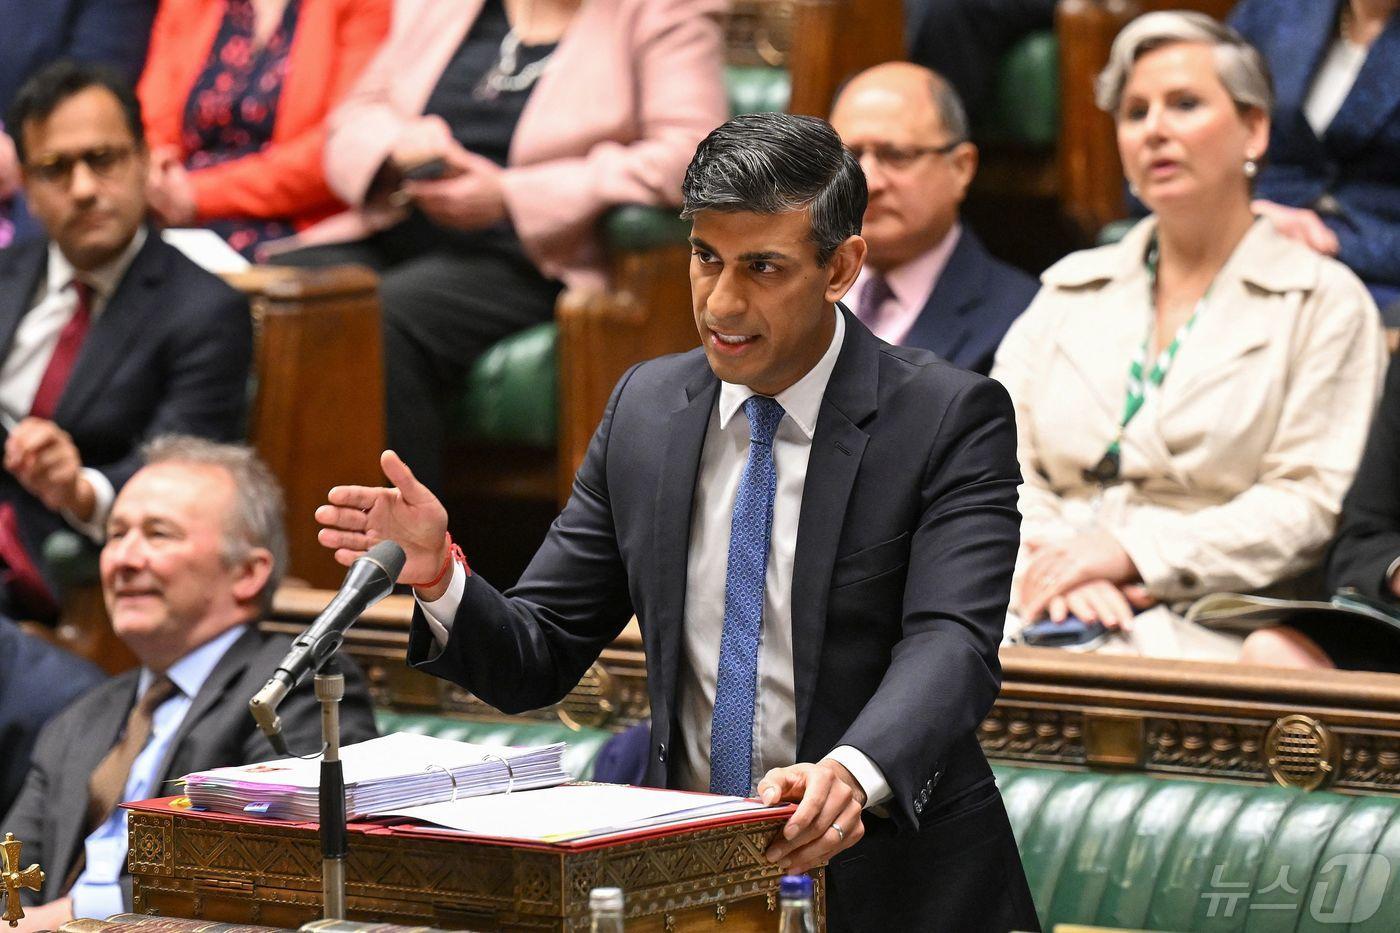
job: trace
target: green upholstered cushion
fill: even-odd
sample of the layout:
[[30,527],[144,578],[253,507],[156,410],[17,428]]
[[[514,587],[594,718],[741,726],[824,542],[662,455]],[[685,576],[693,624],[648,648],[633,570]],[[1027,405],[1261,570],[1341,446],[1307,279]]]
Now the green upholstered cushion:
[[507,337],[493,345],[472,367],[449,420],[449,434],[500,444],[518,445],[549,450],[556,445],[557,415],[556,324],[547,322]]
[[791,75],[784,69],[765,66],[727,66],[725,75],[731,115],[787,111],[791,96]]
[[94,585],[99,582],[98,549],[94,544],[75,531],[66,528],[51,533],[44,541],[42,547],[43,557],[49,566],[55,581],[61,589],[66,590],[76,587]]
[[482,744],[528,746],[565,742],[569,745],[563,760],[565,769],[578,780],[591,779],[595,760],[602,746],[613,733],[606,730],[585,728],[575,731],[560,722],[548,722],[525,719],[506,721],[492,721],[453,717],[432,713],[405,712],[377,709],[375,715],[381,733],[403,732],[430,735],[451,740]]
[[1400,798],[1354,797],[1278,787],[1153,778],[1139,774],[1082,773],[996,765],[995,769],[1044,929],[1063,922],[1135,929],[1189,931],[1400,930]]
[[1060,120],[1058,39],[1051,30],[1028,35],[1011,48],[1002,59],[989,112],[983,115],[970,115],[981,137],[989,142],[1008,143],[1039,149],[1053,148],[1057,138]]

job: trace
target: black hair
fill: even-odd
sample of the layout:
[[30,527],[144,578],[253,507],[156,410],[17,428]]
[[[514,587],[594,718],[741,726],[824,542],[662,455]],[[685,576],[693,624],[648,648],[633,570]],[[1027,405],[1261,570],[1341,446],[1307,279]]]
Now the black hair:
[[812,117],[773,113],[757,113],[734,117],[710,133],[698,147],[684,177],[682,218],[689,219],[701,211],[777,214],[806,209],[810,212],[811,238],[816,245],[818,263],[824,265],[847,238],[859,234],[868,196],[865,177],[859,164],[827,122]]
[[138,147],[144,149],[145,141],[139,101],[130,85],[114,71],[102,65],[66,60],[61,60],[44,67],[23,84],[12,103],[5,122],[8,134],[13,139],[20,162],[25,162],[23,130],[26,123],[46,120],[63,102],[89,88],[96,87],[107,89],[118,100],[128,127]]

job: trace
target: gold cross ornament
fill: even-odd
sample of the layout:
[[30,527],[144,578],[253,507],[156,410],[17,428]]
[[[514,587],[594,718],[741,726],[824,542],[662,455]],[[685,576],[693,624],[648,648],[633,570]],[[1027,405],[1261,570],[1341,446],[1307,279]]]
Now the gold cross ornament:
[[22,842],[14,838],[13,834],[6,833],[4,842],[0,846],[0,878],[4,887],[3,896],[6,903],[6,910],[0,918],[14,928],[25,915],[20,902],[19,893],[21,888],[27,888],[36,892],[40,891],[45,879],[45,874],[36,863],[24,869],[20,869]]

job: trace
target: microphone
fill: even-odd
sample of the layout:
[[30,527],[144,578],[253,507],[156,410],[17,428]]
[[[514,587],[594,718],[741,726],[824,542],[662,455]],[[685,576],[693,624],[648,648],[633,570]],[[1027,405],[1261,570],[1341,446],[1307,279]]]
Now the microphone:
[[295,639],[291,648],[266,684],[249,702],[249,710],[258,726],[278,754],[287,757],[289,753],[281,734],[281,724],[276,709],[284,697],[339,649],[344,635],[365,610],[390,594],[406,560],[402,547],[395,542],[387,540],[376,545],[352,564],[338,593],[307,629]]

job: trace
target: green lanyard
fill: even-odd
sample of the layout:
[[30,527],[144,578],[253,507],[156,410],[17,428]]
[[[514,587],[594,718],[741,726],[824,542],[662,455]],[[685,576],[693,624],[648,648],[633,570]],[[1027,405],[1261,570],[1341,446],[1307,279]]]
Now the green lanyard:
[[[1085,471],[1086,480],[1106,485],[1119,478],[1121,467],[1121,447],[1125,429],[1139,412],[1145,402],[1147,382],[1154,388],[1160,388],[1164,381],[1182,342],[1192,329],[1204,306],[1210,291],[1209,285],[1205,294],[1197,303],[1189,319],[1181,326],[1171,342],[1158,355],[1150,371],[1146,371],[1148,353],[1154,326],[1150,323],[1145,337],[1129,367],[1127,390],[1123,411],[1115,437],[1102,457],[1094,467]],[[1160,250],[1155,235],[1148,248],[1145,260],[1149,281],[1149,295],[1154,301]]]

